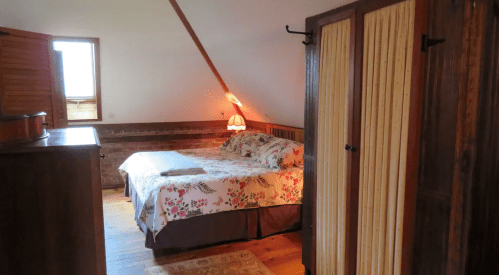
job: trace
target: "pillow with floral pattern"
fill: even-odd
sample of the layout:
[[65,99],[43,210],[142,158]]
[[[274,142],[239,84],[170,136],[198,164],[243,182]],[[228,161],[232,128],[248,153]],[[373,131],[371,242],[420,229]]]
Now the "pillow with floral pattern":
[[222,144],[220,148],[225,151],[238,153],[242,155],[248,157],[254,154],[259,146],[261,146],[265,144],[274,138],[272,135],[268,135],[264,133],[257,132],[251,131],[246,131],[239,133],[229,139],[223,144]]
[[293,166],[293,165],[298,166],[303,164],[304,145],[301,143],[285,139],[279,138],[275,138],[266,144],[259,147],[257,151],[254,155],[253,159],[262,164],[271,168],[287,168]]

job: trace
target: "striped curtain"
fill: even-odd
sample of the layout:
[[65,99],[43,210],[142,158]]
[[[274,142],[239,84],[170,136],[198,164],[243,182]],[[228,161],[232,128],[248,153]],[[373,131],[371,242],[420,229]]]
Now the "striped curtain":
[[360,166],[357,262],[357,274],[373,274],[388,275],[401,274],[402,232],[404,205],[408,128],[414,24],[414,0],[402,2],[370,13],[365,15],[362,102]]
[[322,35],[320,69],[319,100],[318,143],[317,213],[317,274],[344,274],[345,266],[345,231],[346,209],[346,186],[347,158],[344,146],[347,142],[348,128],[348,92],[349,76],[350,20],[345,20],[322,27]]

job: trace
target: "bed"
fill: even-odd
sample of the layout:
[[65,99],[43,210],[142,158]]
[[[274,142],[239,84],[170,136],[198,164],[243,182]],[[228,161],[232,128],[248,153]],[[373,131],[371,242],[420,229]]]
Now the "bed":
[[135,212],[135,220],[146,236],[145,246],[154,250],[178,250],[229,241],[264,237],[281,232],[301,229],[301,204],[303,184],[303,167],[295,161],[295,165],[289,165],[284,169],[277,167],[270,167],[255,157],[246,156],[240,152],[225,151],[218,148],[177,150],[178,153],[201,166],[205,172],[197,175],[162,176],[156,171],[147,168],[147,153],[135,155],[126,160],[119,168],[125,182],[125,194],[131,198]]

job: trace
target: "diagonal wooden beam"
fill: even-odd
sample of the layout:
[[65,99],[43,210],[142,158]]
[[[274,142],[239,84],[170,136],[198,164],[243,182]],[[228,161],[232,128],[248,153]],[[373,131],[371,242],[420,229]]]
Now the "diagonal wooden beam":
[[[169,0],[173,8],[186,29],[204,58],[210,68],[214,74],[221,86],[225,93],[231,93],[211,60],[192,27],[187,19],[185,15],[179,6],[176,0]],[[240,115],[246,120],[244,115],[238,105],[234,103],[232,103],[237,113]]]

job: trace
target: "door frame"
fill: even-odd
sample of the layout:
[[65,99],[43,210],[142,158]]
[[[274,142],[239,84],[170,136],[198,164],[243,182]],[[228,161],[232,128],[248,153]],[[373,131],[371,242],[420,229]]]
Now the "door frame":
[[[306,19],[306,31],[314,33],[313,44],[306,46],[306,81],[305,104],[305,152],[303,214],[303,254],[302,259],[307,275],[317,274],[316,267],[317,183],[318,124],[320,51],[321,46],[322,26],[351,18],[351,35],[349,85],[349,111],[348,142],[360,149],[361,122],[364,19],[365,14],[406,0],[361,0],[311,17]],[[402,243],[403,247],[402,262],[402,274],[409,274],[411,269],[415,215],[416,194],[418,179],[419,143],[420,139],[423,78],[424,73],[425,55],[421,51],[421,35],[426,32],[427,0],[415,0],[413,67],[411,78],[411,101],[409,113],[409,131],[406,171],[406,183]],[[345,274],[356,274],[359,185],[360,155],[358,151],[348,154],[346,228],[346,255]]]

